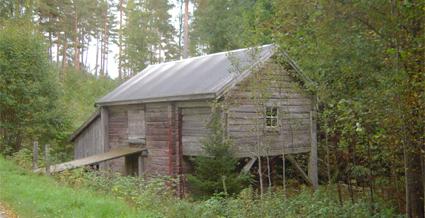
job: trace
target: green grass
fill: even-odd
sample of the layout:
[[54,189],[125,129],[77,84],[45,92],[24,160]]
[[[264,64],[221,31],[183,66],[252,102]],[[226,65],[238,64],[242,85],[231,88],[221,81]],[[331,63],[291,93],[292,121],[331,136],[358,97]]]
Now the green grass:
[[[201,201],[194,201],[190,199],[179,199],[170,192],[165,191],[164,180],[152,181],[145,183],[137,177],[104,176],[78,171],[68,172],[55,178],[49,177],[32,173],[17,166],[14,162],[6,160],[0,156],[0,202],[4,202],[20,217],[127,217],[186,217],[190,218],[207,217],[245,217],[249,218],[264,217],[351,217],[403,217],[386,202],[381,201],[377,196],[372,208],[368,193],[358,193],[354,203],[346,197],[342,207],[339,203],[336,190],[333,186],[323,186],[314,193],[309,187],[294,188],[292,193],[284,199],[282,191],[267,192],[261,199],[256,190],[251,188],[245,189],[237,195],[225,198],[221,195],[216,195]],[[64,185],[68,182],[70,186]],[[123,199],[128,199],[126,203]]]
[[136,209],[132,208],[122,200],[107,196],[85,189],[75,189],[59,184],[52,178],[35,174],[17,167],[13,162],[6,160],[0,156],[0,201],[6,203],[19,217],[149,217],[150,215],[145,213],[139,212]]

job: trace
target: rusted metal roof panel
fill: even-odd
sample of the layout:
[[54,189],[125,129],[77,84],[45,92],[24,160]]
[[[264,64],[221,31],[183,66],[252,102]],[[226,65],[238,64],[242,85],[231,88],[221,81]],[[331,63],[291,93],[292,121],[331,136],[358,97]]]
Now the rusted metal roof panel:
[[105,96],[96,102],[100,105],[106,105],[121,102],[152,102],[159,101],[212,98],[235,79],[255,65],[268,59],[274,54],[275,45],[265,45],[260,47],[242,49],[196,57],[153,65],[152,64]]

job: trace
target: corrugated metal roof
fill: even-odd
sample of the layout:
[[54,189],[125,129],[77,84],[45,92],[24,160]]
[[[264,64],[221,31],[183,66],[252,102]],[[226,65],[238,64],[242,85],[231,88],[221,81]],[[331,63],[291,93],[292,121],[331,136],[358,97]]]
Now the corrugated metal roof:
[[250,68],[260,62],[264,62],[274,54],[275,45],[265,45],[260,47],[242,49],[196,57],[153,65],[152,64],[105,96],[98,100],[97,104],[102,105],[137,102],[148,102],[195,99],[213,98],[240,77],[248,72]]

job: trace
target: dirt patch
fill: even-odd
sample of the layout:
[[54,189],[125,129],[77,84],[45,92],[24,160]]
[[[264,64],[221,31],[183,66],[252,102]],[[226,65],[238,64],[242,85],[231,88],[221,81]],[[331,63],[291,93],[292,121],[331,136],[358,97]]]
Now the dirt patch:
[[5,205],[4,203],[0,202],[0,218],[18,218],[18,216],[14,213],[13,212],[10,208]]

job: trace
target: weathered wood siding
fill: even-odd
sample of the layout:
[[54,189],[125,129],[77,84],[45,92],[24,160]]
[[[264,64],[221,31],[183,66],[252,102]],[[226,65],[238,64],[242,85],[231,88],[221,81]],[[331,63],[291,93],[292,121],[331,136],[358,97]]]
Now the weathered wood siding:
[[[121,106],[112,106],[108,107],[108,145],[105,151],[108,151],[113,148],[130,146],[129,140],[132,139],[145,138],[145,120],[144,105],[123,105]],[[124,174],[127,172],[125,168],[125,158],[121,158],[113,160],[107,162],[109,168],[117,172],[120,172]],[[135,144],[137,145],[130,145],[132,146],[143,146]]]
[[210,118],[211,112],[211,107],[194,107],[192,108],[181,108],[182,114],[182,132],[183,154],[186,155],[197,155],[202,153],[202,142],[206,137],[208,133],[207,125]]
[[77,159],[82,158],[93,155],[98,154],[103,152],[103,146],[101,142],[101,126],[100,117],[98,117],[88,126],[78,135],[74,141],[74,158]]
[[[109,143],[105,151],[109,151],[111,149],[124,146],[128,146],[128,118],[127,111],[128,106],[112,106],[108,108],[109,115],[108,124],[108,141]],[[108,166],[111,170],[125,174],[126,173],[125,166],[125,157],[116,159],[107,162]]]
[[[297,82],[281,67],[269,63],[263,70],[259,72],[263,75],[257,77],[253,75],[247,78],[232,88],[225,96],[224,102],[228,109],[224,112],[223,117],[224,123],[228,137],[234,142],[234,152],[237,157],[250,157],[259,154],[263,156],[268,155],[280,155],[284,152],[287,153],[293,153],[306,152],[310,151],[311,137],[311,128],[310,113],[312,109],[312,104],[310,95],[303,90]],[[206,137],[208,133],[206,126],[210,118],[211,109],[205,101],[204,104],[193,102],[194,107],[181,107],[182,115],[182,132],[183,154],[187,156],[193,156],[202,155],[202,142]],[[265,125],[265,119],[264,115],[266,106],[278,107],[278,128],[267,128]],[[262,96],[254,98],[252,96]]]
[[[262,71],[258,72],[259,76],[253,75],[238,84],[229,92],[227,97],[229,104],[227,118],[227,126],[228,134],[235,144],[235,154],[240,157],[247,157],[259,154],[263,156],[268,155],[279,155],[283,153],[293,153],[306,152],[310,150],[311,137],[310,130],[310,113],[312,109],[312,104],[310,95],[303,90],[297,82],[291,77],[285,69],[276,65],[268,64]],[[274,128],[266,127],[265,122],[265,114],[266,107],[276,107],[278,110],[278,127]]]
[[148,156],[144,158],[145,174],[150,175],[166,175],[170,173],[170,168],[169,131],[170,120],[169,119],[169,103],[157,103],[155,104],[146,104],[145,119],[146,117],[146,146],[148,150]]

